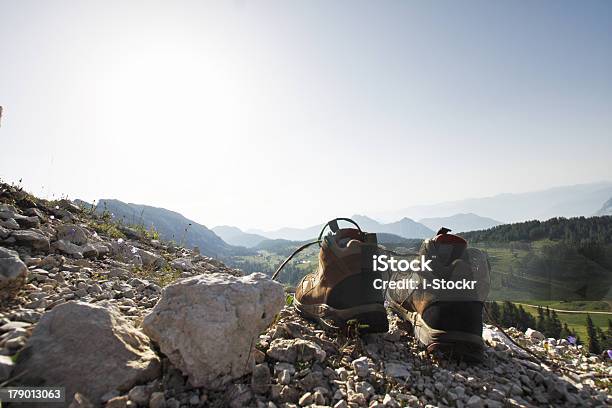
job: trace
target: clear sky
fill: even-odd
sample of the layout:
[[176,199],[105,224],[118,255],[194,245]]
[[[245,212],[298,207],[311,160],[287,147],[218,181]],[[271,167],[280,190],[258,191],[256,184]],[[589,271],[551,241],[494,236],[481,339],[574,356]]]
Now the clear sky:
[[612,179],[612,1],[226,1],[0,1],[0,105],[6,107],[0,131],[0,177],[6,181],[22,180],[27,190],[49,197],[112,198],[174,209],[210,227],[221,224],[263,228],[312,225],[334,216],[378,212],[428,203]]

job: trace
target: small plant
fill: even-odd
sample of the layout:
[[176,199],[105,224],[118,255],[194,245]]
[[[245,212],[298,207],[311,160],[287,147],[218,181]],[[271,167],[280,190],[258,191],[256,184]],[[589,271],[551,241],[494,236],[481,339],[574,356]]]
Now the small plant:
[[124,233],[120,231],[116,224],[110,221],[101,220],[103,222],[94,221],[90,222],[89,226],[97,232],[97,233],[105,235],[111,238],[117,239],[121,238],[125,239],[126,237]]
[[304,361],[298,361],[295,363],[295,367],[297,371],[302,371],[302,370],[310,368],[310,364],[308,362]]
[[361,331],[365,329],[369,328],[369,325],[360,323],[357,319],[351,319],[346,322],[346,327],[347,337],[358,337],[361,335]]
[[135,276],[139,278],[146,279],[153,282],[162,287],[164,287],[170,284],[179,279],[181,275],[181,271],[172,267],[168,264],[166,264],[158,270],[153,267],[149,267],[135,266],[132,271]]
[[130,228],[132,228],[138,232],[140,236],[141,236],[146,239],[151,240],[159,240],[160,236],[159,232],[157,231],[153,225],[152,225],[147,229],[143,223],[139,224],[130,225]]

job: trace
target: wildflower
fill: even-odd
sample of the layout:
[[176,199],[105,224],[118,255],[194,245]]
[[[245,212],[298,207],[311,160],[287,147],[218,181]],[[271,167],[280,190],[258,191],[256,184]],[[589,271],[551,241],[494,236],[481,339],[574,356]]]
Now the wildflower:
[[575,345],[577,340],[575,336],[568,336],[567,339],[570,344]]
[[136,247],[132,247],[131,252],[134,254],[136,254],[138,251]]
[[51,214],[50,219],[53,219],[56,218],[52,215]]
[[608,349],[606,352],[609,358],[612,359],[612,350]]
[[117,241],[120,245],[122,243],[125,241],[121,238],[118,238]]
[[55,208],[57,210],[61,209],[60,208],[59,205],[56,205]]

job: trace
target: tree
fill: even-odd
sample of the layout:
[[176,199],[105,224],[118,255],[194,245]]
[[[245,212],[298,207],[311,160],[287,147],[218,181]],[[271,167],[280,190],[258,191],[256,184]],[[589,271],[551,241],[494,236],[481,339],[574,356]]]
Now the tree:
[[517,327],[521,329],[520,330],[524,331],[528,328],[532,328],[536,326],[536,322],[532,315],[525,311],[523,307],[520,304],[518,307],[518,320]]
[[490,302],[489,305],[489,312],[492,323],[496,324],[500,324],[500,318],[501,316],[499,304],[496,302]]
[[556,311],[553,310],[551,313],[550,332],[550,336],[556,338],[560,338],[560,337],[562,326],[557,314]]
[[538,306],[537,311],[538,315],[536,323],[536,330],[541,331],[539,332],[544,333],[546,329],[546,323],[544,313],[542,307]]
[[596,329],[591,318],[589,314],[587,314],[587,318],[586,322],[587,326],[587,341],[589,352],[595,354],[601,354],[601,349]]
[[567,324],[568,323],[563,323],[562,329],[561,330],[559,336],[560,339],[567,339],[568,337],[573,335]]

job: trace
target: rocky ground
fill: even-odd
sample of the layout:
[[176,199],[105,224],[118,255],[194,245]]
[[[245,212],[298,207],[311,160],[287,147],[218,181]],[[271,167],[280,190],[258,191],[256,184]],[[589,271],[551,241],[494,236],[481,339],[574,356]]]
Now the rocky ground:
[[193,250],[157,241],[153,234],[137,227],[121,226],[65,200],[51,202],[38,199],[14,187],[0,183],[0,382],[9,385],[65,385],[69,400],[60,406],[85,407],[91,406],[172,408],[210,406],[253,407],[329,406],[337,407],[414,406],[500,407],[519,406],[609,406],[612,364],[562,340],[548,339],[531,330],[526,334],[510,328],[507,332],[523,346],[569,370],[564,373],[541,364],[509,342],[496,328],[486,327],[484,334],[487,345],[485,364],[472,366],[426,355],[410,334],[410,328],[391,313],[389,333],[361,336],[357,333],[328,333],[296,315],[281,286],[258,274],[247,276]]

